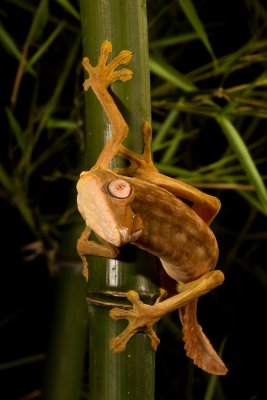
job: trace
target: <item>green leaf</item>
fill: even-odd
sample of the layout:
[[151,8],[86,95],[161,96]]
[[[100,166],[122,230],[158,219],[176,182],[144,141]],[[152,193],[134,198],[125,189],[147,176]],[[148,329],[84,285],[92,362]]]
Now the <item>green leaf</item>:
[[178,0],[179,3],[184,13],[195,30],[201,40],[213,59],[215,59],[215,57],[214,53],[203,25],[193,4],[191,0]]
[[8,194],[12,193],[13,189],[12,181],[10,177],[2,165],[0,163],[0,182],[1,184],[8,193]]
[[175,86],[181,89],[186,92],[191,92],[196,90],[196,86],[182,74],[179,72],[165,61],[161,58],[155,58],[151,56],[150,59],[150,66],[151,72],[152,72],[156,75],[171,83]]
[[27,148],[27,141],[25,133],[24,133],[10,108],[8,107],[5,108],[10,128],[10,130],[15,137],[18,145],[24,154]]
[[184,133],[182,128],[181,128],[177,130],[175,135],[173,138],[173,139],[161,158],[161,162],[164,164],[166,164],[171,163],[173,158],[178,152],[178,148],[181,141]]
[[[20,60],[21,60],[22,55],[20,51],[12,37],[6,30],[4,26],[0,23],[0,46],[1,44],[3,48],[5,48],[7,52],[11,54],[15,59]],[[25,61],[25,69],[33,75],[36,76],[36,72],[31,68],[29,66],[26,60]]]
[[48,0],[41,0],[37,9],[34,15],[26,41],[25,45],[30,43],[38,39],[42,32],[47,22],[48,18]]
[[30,364],[33,363],[42,361],[45,359],[45,355],[43,354],[34,354],[36,355],[26,357],[19,359],[15,360],[0,364],[0,371],[6,370],[17,367]]
[[166,118],[162,124],[160,129],[157,132],[157,133],[153,139],[153,149],[155,150],[163,141],[175,122],[179,114],[180,113],[176,110],[171,110]]
[[80,15],[79,13],[68,0],[56,0],[58,4],[59,4],[75,18],[79,21],[80,21]]
[[11,200],[10,198],[12,195],[12,204],[17,208],[21,215],[24,220],[33,232],[36,234],[34,217],[33,216],[33,212],[32,208],[28,206],[26,196],[25,198],[25,193],[20,192],[20,188],[17,182],[12,178],[8,174],[0,163],[0,182],[4,188],[6,193],[9,197],[9,201]]
[[224,116],[220,115],[217,117],[217,121],[225,135],[231,147],[238,157],[239,161],[247,175],[250,182],[255,188],[257,195],[262,207],[263,212],[267,215],[267,191],[265,185],[252,157],[251,156],[246,145],[241,137],[239,133],[229,119]]
[[41,46],[35,53],[29,61],[28,64],[30,66],[34,65],[38,60],[46,51],[51,44],[62,31],[65,25],[65,21],[62,21],[55,29],[51,34],[43,43]]
[[16,193],[16,196],[14,204],[19,211],[22,217],[25,222],[36,236],[38,237],[38,233],[36,229],[36,225],[35,223],[33,209],[27,204],[28,200],[25,196],[25,193],[18,193],[18,196]]
[[188,32],[190,33],[186,33],[175,36],[173,36],[152,41],[149,45],[150,48],[158,48],[162,47],[173,46],[182,43],[186,43],[195,40],[199,39],[199,35],[194,32]]
[[12,55],[17,59],[19,59],[21,55],[21,54],[15,42],[8,32],[7,32],[4,27],[0,22],[0,42],[3,47]]

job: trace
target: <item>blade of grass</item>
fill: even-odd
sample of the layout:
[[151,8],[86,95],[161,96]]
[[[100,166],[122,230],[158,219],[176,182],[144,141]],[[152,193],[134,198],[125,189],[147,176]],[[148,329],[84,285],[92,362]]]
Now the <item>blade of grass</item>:
[[[11,36],[0,22],[0,44],[1,42],[3,48],[5,48],[8,52],[10,54],[18,60],[22,59],[21,58],[21,53],[12,37]],[[36,72],[31,68],[30,67],[26,61],[25,65],[25,69],[34,76],[36,76]]]
[[[19,10],[21,9],[27,11],[31,14],[35,14],[36,12],[37,6],[32,3],[28,2],[23,2],[20,0],[2,0],[10,3],[16,6]],[[79,34],[79,27],[65,21],[65,29],[77,35]],[[48,18],[48,22],[52,22],[56,25],[60,24],[62,21],[62,16],[60,16],[60,18],[56,16],[56,14],[49,13]]]
[[31,161],[32,153],[43,131],[46,126],[48,120],[55,109],[67,79],[68,75],[70,72],[76,59],[77,54],[80,44],[80,37],[77,37],[72,47],[72,51],[69,52],[64,64],[64,67],[55,86],[54,92],[52,94],[46,105],[43,109],[35,134],[32,138],[27,148],[27,152],[24,157],[21,161],[21,164],[26,165],[30,171],[33,171],[33,166],[35,169],[35,165],[38,165],[38,158],[32,166]]
[[149,45],[150,49],[163,47],[165,48],[169,46],[173,46],[178,44],[200,39],[199,38],[199,35],[194,32],[188,32],[190,33],[186,33],[175,36],[173,36],[152,41]]
[[26,357],[11,361],[3,363],[0,364],[0,371],[2,371],[13,368],[26,365],[32,363],[43,361],[45,358],[45,354],[34,354],[36,355]]
[[33,66],[38,60],[46,51],[56,38],[62,31],[65,26],[65,21],[62,21],[55,29],[50,35],[42,44],[40,47],[34,54],[30,59],[28,62],[28,66]]
[[56,0],[57,3],[61,5],[64,9],[76,19],[79,21],[80,21],[80,14],[78,12],[68,0]]
[[15,42],[11,36],[6,30],[0,21],[0,42],[2,46],[3,47],[12,55],[17,59],[19,60],[21,56],[21,54]]
[[17,208],[23,219],[32,231],[38,236],[36,229],[35,221],[33,216],[33,212],[31,208],[28,204],[27,198],[22,190],[20,183],[17,179],[7,173],[3,166],[0,163],[0,182],[4,189],[4,194],[13,205]]
[[172,83],[174,86],[179,88],[186,92],[191,92],[196,90],[196,86],[188,79],[182,74],[164,60],[162,58],[150,56],[150,68],[151,72],[160,77],[168,82]]
[[16,141],[22,152],[24,154],[27,148],[28,143],[27,137],[18,122],[13,113],[8,106],[5,110],[7,115],[7,116],[11,133],[15,135]]
[[177,0],[180,5],[184,13],[195,30],[199,37],[210,54],[213,60],[216,60],[213,50],[206,33],[203,25],[202,22],[199,17],[195,7],[191,0]]
[[172,5],[169,1],[167,4],[161,7],[160,8],[157,14],[151,18],[148,22],[148,30],[149,30],[153,28],[153,26],[157,26],[158,21],[163,18],[164,14],[167,13],[172,6]]
[[160,129],[158,130],[156,135],[153,138],[153,150],[156,150],[159,145],[163,142],[166,136],[172,127],[176,120],[179,114],[180,113],[176,110],[171,110],[168,115],[167,117],[162,124]]
[[267,215],[267,214],[262,205],[252,194],[246,191],[239,191],[239,194],[246,199],[247,202],[249,203],[260,212],[265,215]]
[[176,133],[170,145],[162,156],[161,161],[164,164],[171,163],[171,161],[174,155],[178,153],[178,148],[183,136],[183,132],[184,133],[182,128],[179,128]]
[[0,163],[0,182],[3,187],[7,193],[12,193],[13,189],[13,185],[11,177],[8,174],[2,165]]
[[45,149],[38,157],[38,158],[32,161],[28,171],[31,174],[41,165],[47,161],[51,156],[57,153],[59,148],[63,151],[65,147],[69,145],[69,141],[68,139],[70,135],[73,135],[73,130],[68,130],[53,140],[53,146]]
[[23,219],[26,223],[28,226],[36,236],[37,237],[39,237],[39,232],[37,232],[37,230],[34,217],[32,208],[27,204],[27,199],[24,194],[22,194],[17,196],[14,200],[16,202],[16,206],[20,213]]
[[14,106],[16,103],[17,98],[21,82],[27,63],[27,57],[30,44],[39,36],[43,29],[47,21],[48,17],[48,0],[41,0],[34,15],[27,37],[23,46],[23,48],[14,83],[11,96],[11,104]]
[[76,131],[76,130],[80,128],[82,124],[81,122],[72,121],[64,119],[60,119],[50,118],[49,119],[47,122],[47,128],[59,129]]
[[24,45],[28,46],[40,36],[47,22],[49,13],[49,1],[47,0],[41,0],[37,8],[28,33],[27,38]]
[[250,182],[254,186],[263,211],[266,216],[267,214],[267,191],[263,181],[259,172],[249,152],[247,147],[236,128],[234,126],[229,119],[224,116],[220,115],[217,117],[217,121],[225,135],[231,147],[238,157],[239,161],[247,175]]

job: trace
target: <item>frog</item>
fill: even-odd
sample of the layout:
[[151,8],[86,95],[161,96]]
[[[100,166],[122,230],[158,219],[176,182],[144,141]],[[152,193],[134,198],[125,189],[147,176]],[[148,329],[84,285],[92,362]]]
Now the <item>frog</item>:
[[[176,293],[168,298],[165,289],[160,289],[160,295],[154,304],[145,304],[135,290],[128,290],[127,299],[133,306],[129,309],[115,307],[110,310],[109,315],[114,320],[125,319],[129,321],[126,329],[110,341],[110,348],[115,354],[124,351],[130,339],[138,332],[143,332],[150,338],[152,350],[156,350],[160,341],[154,329],[155,324],[164,316],[173,311],[178,310],[182,326],[184,345],[187,356],[200,368],[209,373],[224,376],[228,370],[224,363],[211,344],[197,320],[197,304],[199,298],[224,282],[224,273],[216,268],[219,253],[217,241],[210,225],[220,209],[221,204],[218,198],[206,193],[182,181],[160,173],[153,162],[151,148],[151,124],[146,120],[140,128],[143,136],[144,146],[142,154],[137,153],[124,146],[123,142],[128,136],[129,128],[109,90],[109,86],[119,81],[126,82],[133,79],[133,72],[125,67],[132,59],[132,52],[124,49],[108,63],[108,59],[112,51],[112,43],[106,39],[101,45],[99,58],[96,66],[92,66],[88,58],[84,57],[82,64],[88,76],[83,85],[85,91],[92,89],[106,113],[112,129],[111,137],[104,146],[96,162],[90,170],[81,172],[77,185],[77,201],[78,209],[85,222],[85,228],[77,242],[77,250],[82,260],[84,276],[88,279],[88,267],[87,256],[92,255],[114,259],[119,257],[121,247],[128,243],[158,257],[166,274],[176,285]],[[119,168],[110,168],[113,157],[124,157],[128,162],[128,166]],[[99,240],[94,240],[89,237],[93,231]]]

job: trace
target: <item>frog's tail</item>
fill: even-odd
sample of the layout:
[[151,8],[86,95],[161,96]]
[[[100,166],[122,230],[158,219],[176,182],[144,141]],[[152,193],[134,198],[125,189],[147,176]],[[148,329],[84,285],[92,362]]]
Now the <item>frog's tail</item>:
[[208,339],[203,332],[202,327],[198,324],[196,312],[197,304],[197,299],[192,301],[185,306],[179,309],[179,313],[180,317],[183,327],[183,339],[185,343],[185,348],[187,356],[193,360],[194,364],[206,371],[206,372],[218,375],[225,375],[228,371],[225,365],[212,346]]

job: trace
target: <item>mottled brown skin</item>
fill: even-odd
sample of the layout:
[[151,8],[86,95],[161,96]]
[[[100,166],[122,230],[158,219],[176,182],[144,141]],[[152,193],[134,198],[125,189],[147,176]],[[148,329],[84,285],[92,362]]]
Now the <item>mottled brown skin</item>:
[[196,279],[215,267],[218,257],[218,247],[214,234],[210,229],[196,213],[182,201],[171,193],[160,187],[134,178],[129,179],[123,178],[131,183],[134,188],[135,196],[131,205],[133,212],[141,217],[144,226],[141,236],[133,243],[137,246],[160,258],[163,265],[169,276],[179,282],[189,282]]
[[[151,131],[149,123],[145,122],[143,127],[144,143],[144,153],[139,155],[124,147],[122,143],[128,132],[128,127],[107,90],[109,85],[117,80],[125,81],[132,78],[132,71],[125,69],[115,72],[116,66],[129,63],[132,54],[124,50],[107,65],[107,59],[112,47],[109,42],[103,42],[99,60],[97,67],[92,67],[88,59],[84,59],[83,64],[90,77],[84,83],[85,91],[91,86],[107,114],[112,126],[112,138],[105,146],[93,168],[82,173],[77,185],[78,194],[77,201],[79,210],[86,223],[86,227],[78,242],[77,248],[82,260],[85,276],[87,272],[86,255],[96,255],[113,258],[118,256],[119,248],[126,243],[131,243],[160,258],[162,265],[169,276],[179,284],[178,294],[162,301],[163,294],[154,305],[150,306],[141,302],[137,293],[133,291],[128,292],[128,298],[133,304],[133,310],[111,309],[110,316],[114,319],[126,318],[129,322],[128,327],[111,341],[111,349],[115,352],[122,351],[131,337],[141,329],[150,337],[152,349],[156,349],[159,341],[152,327],[166,313],[178,309],[182,324],[187,355],[192,358],[195,364],[208,372],[223,376],[228,370],[207,339],[197,321],[196,308],[198,298],[223,282],[224,278],[222,272],[214,269],[218,258],[218,246],[214,235],[209,226],[221,206],[219,200],[200,191],[182,182],[165,176],[159,173],[152,162],[150,147],[150,135]],[[129,168],[109,170],[110,161],[117,155],[125,157],[130,163]],[[100,239],[100,243],[88,240],[92,229]]]

